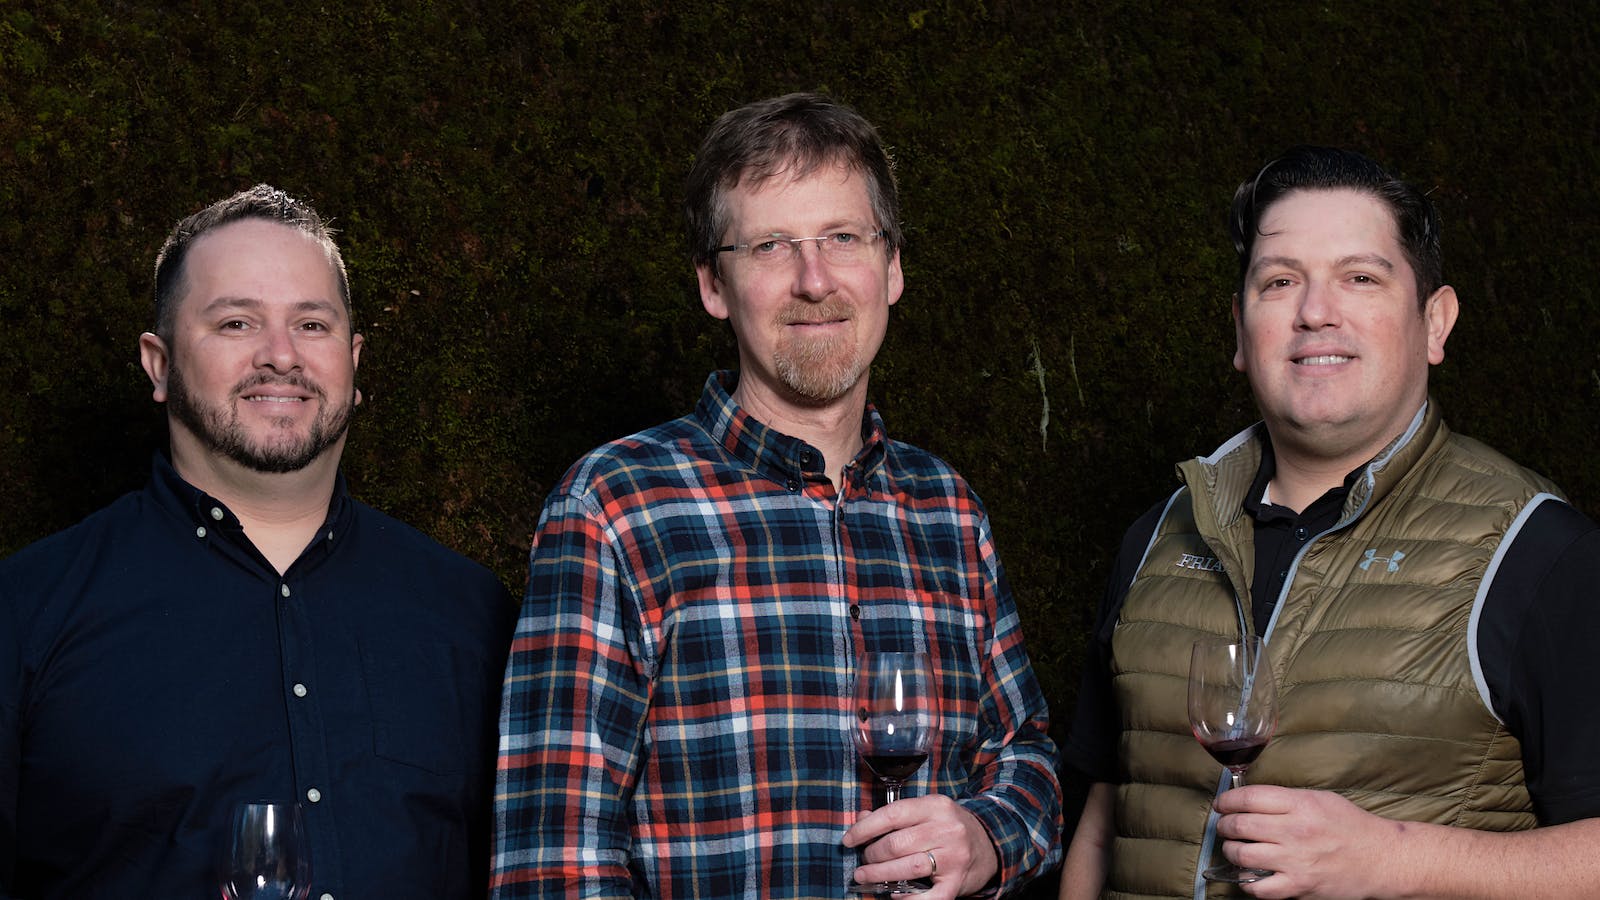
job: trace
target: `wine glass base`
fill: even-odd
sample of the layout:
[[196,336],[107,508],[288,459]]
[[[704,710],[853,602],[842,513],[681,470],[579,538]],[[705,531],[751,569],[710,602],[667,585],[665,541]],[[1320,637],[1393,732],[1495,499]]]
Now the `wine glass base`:
[[1276,873],[1270,870],[1255,868],[1242,867],[1231,864],[1212,866],[1202,873],[1206,881],[1236,884],[1249,884],[1257,882]]
[[848,893],[867,895],[888,895],[892,896],[924,893],[930,889],[931,885],[927,880],[903,881],[869,883],[851,882],[847,887]]

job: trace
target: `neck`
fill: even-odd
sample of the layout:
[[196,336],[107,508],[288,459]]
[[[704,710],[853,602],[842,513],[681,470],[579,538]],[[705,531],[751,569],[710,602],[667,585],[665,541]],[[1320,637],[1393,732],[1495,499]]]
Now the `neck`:
[[247,468],[232,460],[204,449],[180,428],[172,428],[171,456],[174,469],[185,481],[223,502],[239,519],[246,535],[281,575],[305,550],[326,520],[337,476],[342,440],[300,471],[285,473],[266,473]]
[[843,484],[842,470],[862,448],[861,424],[866,402],[866,379],[864,375],[850,390],[835,400],[825,404],[810,406],[774,400],[755,390],[747,390],[747,380],[742,377],[732,394],[734,401],[749,414],[778,431],[804,441],[823,454],[823,470],[837,487]]
[[1278,453],[1275,472],[1268,485],[1269,500],[1274,504],[1286,507],[1298,513],[1303,512],[1308,506],[1330,490],[1342,484],[1346,476],[1362,462],[1353,462],[1346,467],[1341,463],[1326,463],[1322,461],[1301,459]]

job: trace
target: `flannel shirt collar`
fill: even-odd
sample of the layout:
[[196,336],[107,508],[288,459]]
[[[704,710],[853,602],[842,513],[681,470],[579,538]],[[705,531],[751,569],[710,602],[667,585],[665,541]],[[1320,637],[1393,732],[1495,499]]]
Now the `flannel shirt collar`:
[[[735,370],[718,370],[709,376],[693,415],[711,437],[730,454],[767,478],[789,485],[792,491],[808,481],[827,480],[822,454],[805,441],[779,432],[745,412],[731,397],[739,376]],[[870,479],[886,477],[883,471],[888,441],[883,419],[870,403],[865,408],[861,425],[863,446],[849,467],[849,477],[856,486],[866,485]]]

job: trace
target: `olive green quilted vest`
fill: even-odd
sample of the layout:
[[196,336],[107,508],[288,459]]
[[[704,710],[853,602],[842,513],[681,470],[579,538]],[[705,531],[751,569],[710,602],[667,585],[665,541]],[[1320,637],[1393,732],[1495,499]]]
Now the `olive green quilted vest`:
[[[1500,831],[1534,827],[1518,742],[1491,713],[1469,647],[1476,608],[1503,537],[1555,488],[1474,440],[1450,434],[1430,400],[1403,435],[1372,462],[1353,484],[1337,526],[1303,547],[1266,636],[1279,690],[1280,721],[1273,740],[1247,774],[1247,781],[1337,791],[1358,805],[1384,817]],[[1260,463],[1260,446],[1252,428],[1213,454],[1178,466],[1186,487],[1175,493],[1137,571],[1113,636],[1113,683],[1123,720],[1120,753],[1127,769],[1116,796],[1116,834],[1107,898],[1206,897],[1197,873],[1211,852],[1210,804],[1225,775],[1188,731],[1185,680],[1191,643],[1199,637],[1253,631],[1247,580],[1253,569],[1253,525],[1242,504]],[[1227,896],[1235,889],[1212,886],[1210,896]]]

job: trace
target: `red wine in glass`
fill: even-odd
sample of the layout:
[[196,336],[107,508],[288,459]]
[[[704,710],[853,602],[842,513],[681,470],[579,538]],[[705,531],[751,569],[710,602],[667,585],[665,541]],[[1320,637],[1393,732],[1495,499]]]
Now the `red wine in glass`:
[[[900,800],[902,784],[924,765],[938,734],[938,694],[930,656],[921,652],[881,652],[864,654],[859,661],[854,694],[855,723],[854,742],[863,761],[886,790],[886,804]],[[930,887],[926,882],[905,880],[890,882],[849,882],[848,891],[861,894],[908,894],[925,892]]]
[[1247,739],[1225,739],[1202,743],[1206,751],[1222,765],[1231,769],[1237,768],[1242,771],[1255,761],[1267,744],[1267,739],[1245,738]]
[[[1230,789],[1241,786],[1245,772],[1267,746],[1277,722],[1275,685],[1264,642],[1254,635],[1240,638],[1220,638],[1197,641],[1192,648],[1188,687],[1188,715],[1192,733],[1208,753],[1230,772]],[[1206,880],[1234,883],[1252,883],[1274,874],[1269,870],[1241,867],[1225,861],[1204,870]]]

